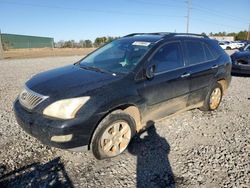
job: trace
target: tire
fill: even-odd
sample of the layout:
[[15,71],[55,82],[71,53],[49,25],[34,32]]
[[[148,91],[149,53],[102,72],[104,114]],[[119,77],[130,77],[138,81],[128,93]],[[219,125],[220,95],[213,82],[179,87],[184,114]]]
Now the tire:
[[130,141],[134,135],[136,131],[136,127],[134,119],[130,116],[122,111],[123,110],[119,110],[113,112],[108,115],[100,122],[95,131],[92,138],[91,145],[92,152],[95,157],[96,158],[100,160],[102,159],[115,157],[125,151]]
[[233,48],[229,47],[226,47],[226,50],[231,50]]
[[[203,105],[200,109],[200,110],[205,111],[212,111],[216,110],[219,106],[222,99],[223,94],[223,90],[221,85],[220,84],[216,82],[211,88],[206,97],[204,101]],[[214,93],[217,92],[219,93]]]

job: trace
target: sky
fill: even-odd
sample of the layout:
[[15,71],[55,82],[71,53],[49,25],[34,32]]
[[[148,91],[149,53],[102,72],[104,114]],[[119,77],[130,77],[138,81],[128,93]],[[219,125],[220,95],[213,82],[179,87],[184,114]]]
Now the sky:
[[[187,18],[187,1],[183,0],[70,0],[21,0],[0,0],[0,28],[2,33],[25,34],[23,35],[44,36],[53,37],[55,41],[64,40],[74,40],[89,39],[93,40],[97,37],[104,36],[123,36],[130,33],[143,32],[186,32]],[[250,22],[250,0],[192,0],[190,12],[190,21],[189,32],[197,33],[224,32],[237,32],[241,30],[248,30]]]

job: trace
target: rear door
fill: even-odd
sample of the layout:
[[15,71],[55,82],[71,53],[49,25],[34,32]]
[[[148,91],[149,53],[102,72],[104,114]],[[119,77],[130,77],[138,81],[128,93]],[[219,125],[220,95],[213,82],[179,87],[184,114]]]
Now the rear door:
[[188,101],[188,106],[196,104],[203,101],[208,91],[208,89],[212,82],[214,77],[218,70],[218,65],[216,59],[216,58],[206,43],[200,40],[194,40],[188,40],[184,41],[185,54],[187,61],[188,66],[186,71],[190,72],[190,93]]
[[148,66],[155,66],[155,73],[153,79],[145,80],[143,89],[141,92],[142,97],[144,98],[146,103],[146,107],[145,112],[143,116],[144,117],[143,121],[145,122],[150,120],[154,120],[162,118],[177,111],[186,107],[187,103],[188,95],[189,91],[188,74],[187,74],[183,59],[183,52],[181,42],[177,41],[173,41],[164,44],[158,48],[155,52],[149,59]]

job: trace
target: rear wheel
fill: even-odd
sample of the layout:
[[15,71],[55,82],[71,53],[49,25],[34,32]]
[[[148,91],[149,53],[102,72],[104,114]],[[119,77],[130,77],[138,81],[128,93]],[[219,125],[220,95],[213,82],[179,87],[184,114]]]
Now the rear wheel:
[[132,117],[122,111],[118,111],[110,114],[102,120],[95,131],[93,136],[91,145],[92,151],[94,155],[97,159],[101,159],[114,157],[124,152],[128,145],[131,139],[135,133],[135,123]]
[[223,92],[222,86],[218,83],[216,83],[211,89],[206,97],[203,105],[200,109],[204,111],[211,111],[215,110],[219,107],[221,100],[222,100]]

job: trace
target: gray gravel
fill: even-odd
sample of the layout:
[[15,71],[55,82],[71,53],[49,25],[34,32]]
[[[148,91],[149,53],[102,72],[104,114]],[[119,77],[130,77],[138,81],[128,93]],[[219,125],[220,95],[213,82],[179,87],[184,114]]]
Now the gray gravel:
[[156,131],[152,128],[134,139],[125,153],[115,158],[102,161],[96,161],[90,152],[75,153],[45,146],[41,144],[35,139],[27,135],[17,124],[12,109],[12,104],[27,79],[39,72],[74,62],[81,57],[69,57],[44,58],[15,60],[0,60],[0,187],[48,187],[52,186],[67,187],[183,187],[250,187],[250,97],[250,77],[233,77],[231,85],[218,110],[214,112],[202,112],[197,109],[183,113],[162,121],[155,123]]

